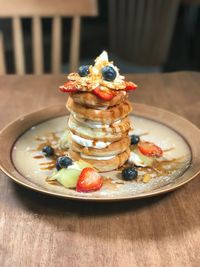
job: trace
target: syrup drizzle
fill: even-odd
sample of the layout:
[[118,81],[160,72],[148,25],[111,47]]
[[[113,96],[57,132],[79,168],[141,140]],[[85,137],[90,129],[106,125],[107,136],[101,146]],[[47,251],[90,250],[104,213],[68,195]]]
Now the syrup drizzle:
[[[58,146],[59,136],[54,132],[50,133],[48,133],[44,136],[40,137],[37,136],[35,139],[36,141],[40,142],[42,142],[38,144],[35,149],[31,150],[34,152],[41,152],[44,146],[51,146],[54,150],[54,155],[50,158],[51,160],[49,161],[40,163],[40,170],[52,170],[54,169],[56,165],[56,161],[58,157],[62,156],[67,155],[68,151],[67,150],[63,150]],[[37,159],[46,158],[42,155],[36,155],[32,158]]]
[[39,159],[43,158],[45,157],[41,155],[37,155],[32,158]]
[[[116,170],[120,172],[125,168],[134,166],[139,172],[146,173],[138,176],[136,182],[143,182],[143,178],[146,174],[150,176],[150,179],[157,178],[163,176],[168,176],[172,174],[180,168],[180,167],[185,161],[186,156],[170,160],[164,159],[162,161],[154,160],[152,167],[137,167],[132,164],[127,162]],[[40,170],[53,170],[55,167],[57,158],[68,154],[68,150],[64,150],[60,148],[58,144],[59,136],[55,133],[48,133],[44,136],[35,138],[36,141],[40,142],[33,151],[41,151],[44,146],[48,145],[54,148],[54,154],[49,161],[40,163]],[[125,183],[127,183],[120,179],[114,180],[108,177],[104,177],[104,183],[103,187],[107,189],[116,190]],[[60,185],[56,180],[50,180],[48,176],[45,181],[52,185]],[[36,155],[32,158],[39,159],[46,158],[42,155]],[[176,148],[175,147],[171,147],[162,151],[166,152],[170,151]],[[147,132],[140,134],[140,136],[146,135],[149,133]],[[135,145],[131,145],[130,148],[131,150],[135,148]],[[97,141],[95,139],[92,144],[95,145]],[[121,161],[120,156],[118,161]]]

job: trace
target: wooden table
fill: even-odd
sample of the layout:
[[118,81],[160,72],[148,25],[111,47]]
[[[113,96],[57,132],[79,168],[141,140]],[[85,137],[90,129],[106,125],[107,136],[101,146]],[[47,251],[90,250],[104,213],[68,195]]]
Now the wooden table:
[[[54,198],[34,192],[16,185],[1,172],[0,177],[0,267],[11,266],[19,267],[54,266],[106,267],[153,266],[200,266],[200,179],[196,179],[174,192],[161,196],[148,199],[118,203],[91,203],[77,202]],[[200,127],[200,74],[193,72],[180,72],[169,74],[141,74],[129,75],[131,79],[140,85],[140,89],[133,94],[132,101],[141,102],[160,107],[172,111],[185,117]],[[66,76],[55,76],[45,75],[43,76],[0,76],[0,126],[2,127],[18,116],[52,104],[59,103],[65,104],[66,98],[55,89],[65,81]]]

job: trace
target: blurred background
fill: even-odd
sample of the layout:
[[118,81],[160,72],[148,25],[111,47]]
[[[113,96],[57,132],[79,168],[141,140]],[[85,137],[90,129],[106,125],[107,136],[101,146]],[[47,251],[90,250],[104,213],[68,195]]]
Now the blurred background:
[[0,73],[16,73],[20,74],[29,73],[64,73],[75,70],[79,64],[92,64],[95,57],[105,50],[109,52],[110,59],[114,60],[122,73],[139,72],[167,72],[183,70],[200,70],[200,0],[81,0],[45,0],[41,1],[35,0],[0,0]]

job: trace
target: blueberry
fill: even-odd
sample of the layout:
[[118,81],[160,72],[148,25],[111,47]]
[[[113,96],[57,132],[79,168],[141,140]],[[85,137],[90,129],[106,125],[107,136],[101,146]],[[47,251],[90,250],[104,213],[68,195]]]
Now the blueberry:
[[67,168],[69,166],[73,164],[72,159],[66,156],[61,156],[63,157],[59,157],[57,160],[56,165],[57,170],[59,170],[63,168]]
[[85,77],[86,76],[89,74],[89,66],[87,65],[83,65],[79,67],[78,72],[81,77]]
[[131,167],[127,167],[129,168],[125,168],[122,172],[122,178],[127,181],[130,181],[136,178],[137,178],[138,174],[137,170]]
[[131,145],[135,145],[136,144],[140,141],[140,137],[137,135],[132,135],[131,138]]
[[47,157],[49,157],[53,155],[54,153],[54,149],[50,146],[44,146],[42,150],[43,154]]
[[106,66],[102,68],[102,71],[103,79],[107,81],[113,81],[116,77],[117,74],[113,67],[109,66]]

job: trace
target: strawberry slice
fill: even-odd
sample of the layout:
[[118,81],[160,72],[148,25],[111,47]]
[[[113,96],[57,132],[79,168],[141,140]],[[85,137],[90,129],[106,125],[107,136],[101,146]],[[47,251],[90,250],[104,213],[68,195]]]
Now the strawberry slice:
[[164,154],[163,153],[162,149],[153,143],[149,142],[139,142],[138,144],[138,148],[141,153],[146,156],[151,156],[160,157]]
[[62,92],[67,92],[72,93],[73,92],[77,92],[78,90],[75,86],[75,82],[71,81],[66,82],[64,85],[63,85],[59,87],[59,90]]
[[90,167],[87,167],[83,169],[80,175],[77,183],[76,190],[79,192],[89,192],[98,190],[102,187],[103,183],[103,179],[101,175],[94,170],[94,169]]
[[138,86],[132,82],[125,82],[126,86],[125,90],[127,91],[136,90]]
[[101,89],[98,87],[96,88],[92,91],[95,95],[104,100],[107,101],[111,100],[115,95],[116,94],[112,91],[106,88],[107,89],[103,88],[105,89]]

